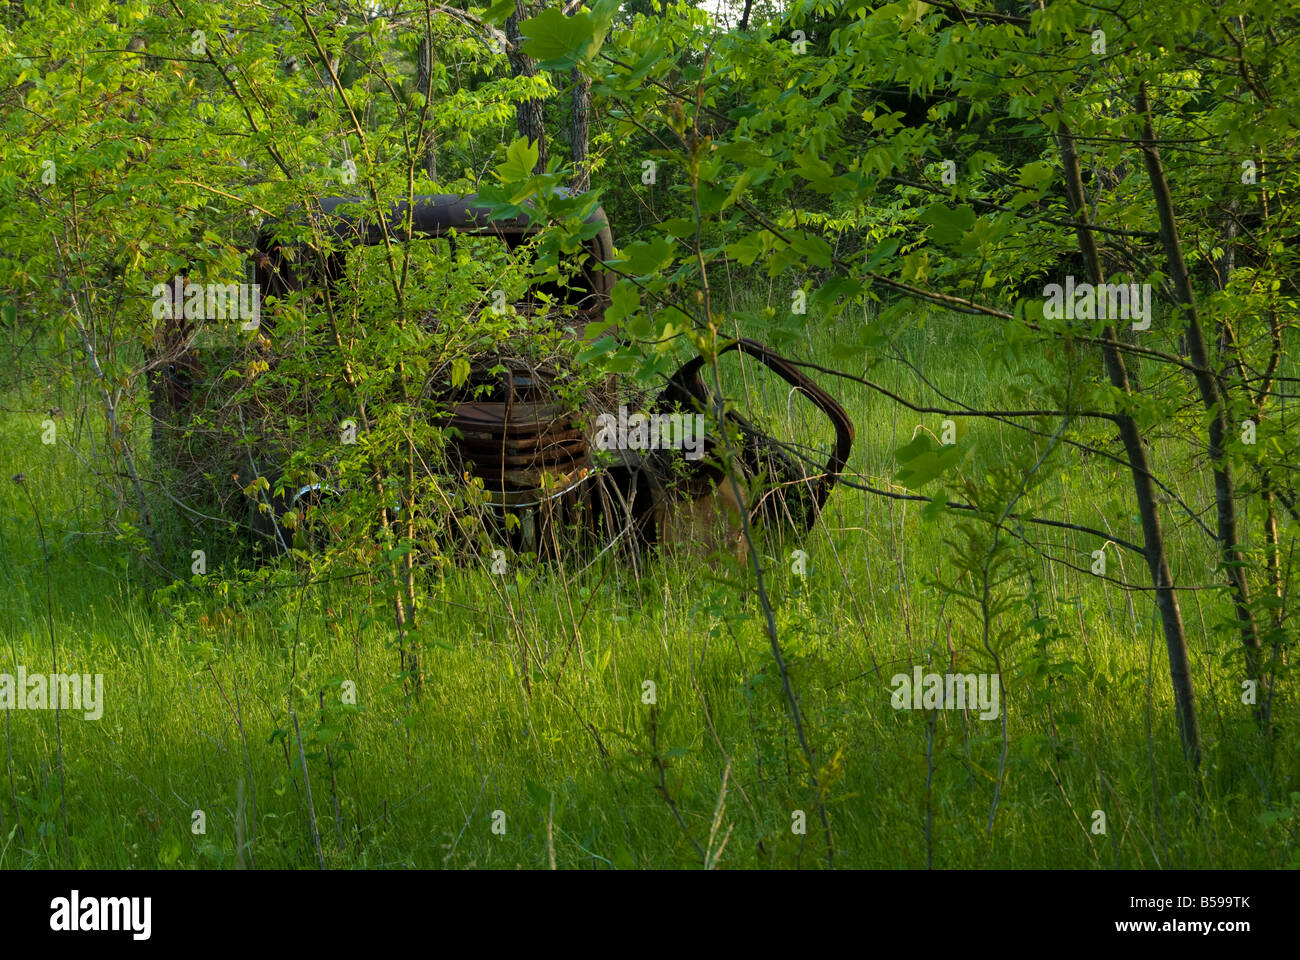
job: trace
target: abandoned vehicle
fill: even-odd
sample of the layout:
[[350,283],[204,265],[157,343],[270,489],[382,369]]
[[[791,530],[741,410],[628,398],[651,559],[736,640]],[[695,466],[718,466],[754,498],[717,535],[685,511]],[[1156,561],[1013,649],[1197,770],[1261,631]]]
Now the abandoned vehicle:
[[[822,464],[795,445],[780,442],[734,409],[722,407],[704,381],[702,357],[685,362],[655,396],[634,395],[614,377],[579,403],[564,399],[556,385],[562,371],[554,363],[504,348],[476,356],[461,383],[447,377],[426,387],[430,421],[447,428],[442,475],[450,486],[472,484],[481,490],[479,522],[494,542],[513,551],[556,554],[571,535],[598,551],[617,543],[635,557],[663,542],[678,541],[731,550],[738,547],[741,519],[809,530],[847,463],[855,433],[843,408],[794,364],[754,340],[738,339],[725,346],[767,369],[814,404],[829,421],[835,438]],[[203,324],[179,309],[168,309],[149,367],[155,455],[197,484],[202,477],[220,487],[219,508],[274,551],[288,550],[293,534],[286,523],[347,490],[323,462],[307,479],[286,472],[292,449],[266,439],[257,419],[267,413],[218,399],[223,370],[248,360],[248,338],[223,353],[200,335]],[[408,239],[418,237],[465,243],[488,237],[526,255],[540,228],[525,216],[492,220],[474,196],[434,195],[395,205],[386,223],[361,219],[343,198],[322,199],[306,214],[289,217],[336,241],[327,253],[305,240],[282,240],[264,229],[251,256],[262,313],[253,323],[262,342],[286,333],[273,305],[297,292],[322,304],[345,275],[349,249]],[[603,212],[597,207],[588,218],[589,234],[564,268],[572,277],[567,283],[536,282],[512,309],[580,328],[604,317],[616,278],[613,238]],[[675,442],[629,435],[628,424],[672,422],[708,425],[679,432]],[[235,434],[242,442],[199,442],[205,426]],[[339,410],[355,428],[365,411]],[[717,428],[719,412],[729,428],[725,437]],[[627,409],[650,415],[629,422]],[[606,429],[622,417],[623,431]]]

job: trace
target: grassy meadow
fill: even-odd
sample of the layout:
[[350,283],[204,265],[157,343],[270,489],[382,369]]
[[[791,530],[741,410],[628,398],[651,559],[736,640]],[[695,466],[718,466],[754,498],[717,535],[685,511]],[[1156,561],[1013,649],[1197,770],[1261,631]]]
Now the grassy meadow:
[[[391,609],[378,578],[305,584],[295,568],[235,571],[236,557],[211,548],[208,577],[163,590],[102,527],[102,487],[67,446],[41,444],[44,409],[77,401],[32,381],[4,397],[0,443],[0,672],[51,672],[51,624],[59,671],[104,675],[104,714],[5,711],[0,773],[0,867],[111,868],[824,868],[830,858],[812,776],[821,790],[837,868],[1279,868],[1300,866],[1300,727],[1288,685],[1279,685],[1271,747],[1241,702],[1241,661],[1226,634],[1210,627],[1230,614],[1219,588],[1183,592],[1206,756],[1199,777],[1184,762],[1174,724],[1167,658],[1149,591],[1125,591],[1089,573],[1096,537],[1067,529],[1025,529],[1032,546],[1004,534],[1000,608],[986,649],[979,614],[951,588],[975,588],[953,561],[990,527],[919,503],[837,486],[817,528],[803,540],[760,540],[766,590],[816,768],[809,769],[788,707],[754,583],[724,562],[684,552],[657,557],[639,581],[613,555],[538,566],[519,559],[506,578],[470,565],[420,569],[420,689],[403,688]],[[938,392],[995,408],[1016,388],[1035,393],[1032,372],[1007,364],[995,322],[935,311],[890,334],[905,362],[880,363],[869,375],[891,391],[942,407]],[[1127,474],[1121,466],[1059,444],[1018,508],[1141,540]],[[898,492],[894,451],[923,430],[938,435],[943,416],[915,413],[859,383],[813,374],[851,415],[858,433],[847,482]],[[893,709],[890,678],[918,666],[938,672],[1000,672],[1005,722],[966,712]],[[988,420],[957,423],[966,476],[1043,454],[1049,442]],[[774,377],[751,387],[730,357],[729,382],[793,437],[821,437],[825,423],[806,401],[790,401]],[[1164,516],[1179,585],[1218,584],[1211,541],[1167,503]],[[809,322],[807,340],[779,347],[787,355],[862,374],[862,363],[833,358],[836,326]],[[1212,503],[1208,471],[1175,471],[1177,495],[1190,504]],[[1108,548],[1109,575],[1144,587],[1149,578],[1138,555]],[[188,569],[192,542],[174,526],[175,569]],[[75,445],[88,445],[96,426],[91,402]],[[807,553],[803,576],[792,568],[795,549]],[[1158,435],[1152,457],[1166,467]],[[56,421],[72,432],[75,412]]]

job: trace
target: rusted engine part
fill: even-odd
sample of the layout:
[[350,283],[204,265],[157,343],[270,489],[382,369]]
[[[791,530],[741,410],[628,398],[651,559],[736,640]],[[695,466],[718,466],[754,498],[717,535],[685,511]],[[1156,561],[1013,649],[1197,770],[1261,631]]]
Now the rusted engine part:
[[576,411],[561,401],[552,387],[557,371],[550,365],[534,366],[519,358],[498,357],[476,363],[464,388],[442,397],[450,412],[438,419],[450,431],[449,456],[455,476],[462,481],[477,479],[484,489],[484,522],[493,538],[520,552],[546,552],[559,550],[559,528],[583,524],[588,509],[586,485],[593,475],[590,450]]
[[201,356],[194,348],[195,331],[193,323],[182,316],[170,320],[160,331],[160,336],[150,352],[146,368],[151,401],[160,412],[181,410],[190,404],[194,387],[204,376],[204,367]]
[[[462,498],[462,505],[452,509],[447,526],[433,537],[442,549],[455,556],[477,537],[476,528],[485,528],[493,540],[518,552],[553,552],[559,543],[559,528],[574,526],[586,516],[582,486],[593,473],[587,443],[570,407],[560,402],[551,386],[556,372],[550,367],[535,368],[515,357],[482,358],[472,366],[468,382],[455,391],[446,384],[428,384],[436,412],[428,414],[430,422],[448,430],[448,442],[444,451],[424,450],[420,458],[449,483],[460,485],[476,480],[482,495]],[[273,552],[284,552],[295,543],[294,531],[285,522],[285,514],[294,513],[299,524],[314,524],[315,537],[329,537],[318,508],[345,492],[328,479],[334,471],[320,468],[321,482],[296,484],[260,495],[270,509],[253,511],[252,528]],[[266,463],[287,462],[287,451],[263,453]],[[400,519],[403,506],[395,499],[389,516]],[[320,546],[309,531],[305,531],[310,545]]]
[[[612,450],[596,463],[588,433],[600,412],[615,409],[626,398],[610,383],[588,395],[581,414],[562,402],[554,388],[556,369],[549,365],[533,366],[517,358],[499,357],[477,363],[465,388],[443,398],[449,410],[444,420],[451,434],[449,450],[456,477],[482,483],[484,502],[482,521],[493,541],[519,552],[534,552],[543,558],[587,561],[612,548],[640,574],[645,553],[684,532],[678,505],[710,497],[722,476],[714,462],[676,462],[670,451]],[[503,375],[486,372],[504,366]]]
[[[850,457],[855,431],[847,414],[838,403],[792,363],[759,342],[743,338],[726,345],[719,354],[734,350],[756,359],[805,395],[828,417],[835,431],[835,441],[824,468],[810,471],[802,456],[795,454],[733,409],[725,412],[725,420],[739,428],[739,444],[736,457],[750,501],[747,506],[750,521],[786,525],[803,532],[812,527]],[[672,377],[656,403],[656,412],[670,412],[681,409],[717,414],[718,404],[701,377],[705,359],[699,356],[683,365]],[[703,462],[719,460],[720,439],[707,438]],[[722,472],[715,467],[715,475],[708,478],[716,484]]]

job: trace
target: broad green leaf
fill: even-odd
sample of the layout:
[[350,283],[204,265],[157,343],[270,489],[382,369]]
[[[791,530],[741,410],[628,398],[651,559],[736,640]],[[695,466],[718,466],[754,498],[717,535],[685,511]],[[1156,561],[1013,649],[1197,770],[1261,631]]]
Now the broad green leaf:
[[525,38],[522,48],[525,53],[537,59],[539,69],[567,69],[577,65],[586,56],[594,38],[595,28],[590,14],[580,12],[567,18],[558,7],[550,7],[535,17],[520,24],[520,32]]
[[901,466],[895,476],[896,482],[913,490],[918,490],[941,475],[961,460],[964,454],[962,444],[941,446],[926,433],[919,433],[912,441],[896,450],[895,456]]
[[640,292],[633,283],[615,283],[611,295],[611,303],[605,315],[605,320],[612,325],[616,325],[641,308],[641,299]]
[[733,256],[740,261],[742,267],[749,267],[763,250],[763,231],[756,229],[754,233],[749,233],[727,245],[727,256]]
[[495,174],[503,183],[511,183],[526,180],[531,176],[538,159],[539,150],[536,143],[521,136],[506,147],[506,160],[496,168]]
[[947,247],[956,247],[960,242],[963,235],[975,224],[976,218],[974,210],[968,205],[949,207],[939,204],[933,204],[926,209],[919,218],[921,222],[930,226],[929,237],[936,244]]
[[796,232],[791,237],[791,247],[805,257],[815,266],[823,268],[830,267],[832,260],[832,248],[824,239],[814,234]]
[[625,260],[624,267],[627,272],[637,276],[643,276],[658,272],[672,260],[675,241],[667,237],[658,236],[649,241],[638,241],[630,244],[624,249]]
[[496,24],[502,24],[516,10],[516,0],[497,0],[487,8],[483,16],[484,21]]

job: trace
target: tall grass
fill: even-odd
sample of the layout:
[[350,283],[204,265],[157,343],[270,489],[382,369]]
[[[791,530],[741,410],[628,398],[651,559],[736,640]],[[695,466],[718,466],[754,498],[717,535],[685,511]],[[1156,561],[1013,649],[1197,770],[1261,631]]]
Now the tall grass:
[[[314,867],[320,850],[326,867],[591,867],[818,867],[826,852],[813,797],[754,595],[739,568],[682,554],[658,557],[639,581],[610,554],[582,569],[578,560],[538,567],[518,559],[505,578],[464,566],[421,571],[424,684],[417,696],[398,679],[396,640],[378,582],[336,581],[306,586],[294,575],[241,575],[210,560],[227,587],[154,593],[101,527],[95,482],[65,447],[40,444],[43,397],[27,387],[0,423],[0,477],[24,472],[46,529],[60,670],[105,675],[106,709],[98,722],[64,712],[62,730],[71,857],[75,867]],[[839,486],[811,535],[761,542],[780,639],[813,743],[841,867],[1300,867],[1296,714],[1282,701],[1275,746],[1265,743],[1242,706],[1229,637],[1207,628],[1227,613],[1217,590],[1185,596],[1208,759],[1199,779],[1182,762],[1153,603],[1015,545],[1048,640],[1008,644],[1002,666],[1008,742],[996,814],[989,820],[1003,749],[1001,724],[952,711],[893,710],[889,678],[896,673],[986,670],[977,623],[946,590],[959,517],[921,517],[921,505]],[[63,865],[53,713],[12,710],[4,718],[0,788],[0,867]],[[997,330],[965,317],[932,313],[891,335],[894,346],[942,392],[990,408],[1042,371],[1005,362]],[[43,567],[35,520],[21,489],[0,484],[0,672],[49,671]],[[1065,468],[1027,496],[1024,508],[1140,540],[1123,468],[1061,448]],[[818,377],[850,413],[858,433],[847,481],[893,490],[894,451],[921,429],[939,433],[942,417],[914,414],[861,384]],[[724,380],[784,435],[815,445],[828,432],[815,409],[730,357]],[[962,421],[959,442],[972,445],[971,476],[1046,444],[990,421]],[[1212,584],[1213,549],[1191,525],[1169,514],[1178,583]],[[806,343],[786,350],[863,373],[864,364],[824,360],[864,317],[809,325]],[[1087,571],[1094,538],[1069,531],[1032,532],[1039,547]],[[882,363],[869,374],[885,387],[939,405],[903,363]],[[1208,500],[1207,476],[1185,472],[1175,489],[1190,504]],[[1114,575],[1141,585],[1146,573],[1134,555],[1111,554]],[[808,552],[806,576],[791,570],[792,550]],[[188,548],[177,538],[177,569],[188,569]]]

